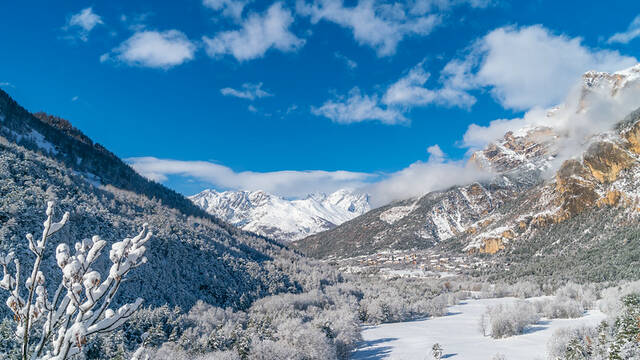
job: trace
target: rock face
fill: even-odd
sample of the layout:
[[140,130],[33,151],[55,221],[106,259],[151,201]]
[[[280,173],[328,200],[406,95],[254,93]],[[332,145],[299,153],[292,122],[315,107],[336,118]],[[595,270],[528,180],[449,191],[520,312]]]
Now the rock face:
[[[596,134],[585,131],[585,137],[577,138],[575,134],[580,124],[566,124],[566,109],[554,108],[547,113],[547,121],[542,121],[540,126],[530,126],[506,133],[503,138],[472,154],[469,161],[481,168],[491,170],[495,175],[490,181],[452,188],[375,209],[332,230],[309,237],[296,243],[305,253],[320,257],[348,257],[388,250],[438,247],[445,251],[464,252],[468,254],[498,254],[517,250],[519,244],[534,247],[527,242],[563,223],[572,224],[584,215],[602,209],[612,209],[628,224],[640,223],[638,216],[640,193],[637,189],[640,184],[640,111],[634,111],[626,117],[622,116],[614,127]],[[584,85],[570,121],[580,121],[588,116],[596,95],[608,97],[612,104],[637,101],[636,108],[640,105],[640,82],[640,65],[614,74],[587,72],[583,78]],[[567,145],[570,136],[573,148]]]
[[214,190],[206,190],[189,198],[195,203],[209,213],[222,219],[244,230],[284,241],[294,241],[319,232],[331,229],[355,217],[363,214],[370,210],[369,197],[365,194],[351,190],[343,189],[328,195],[322,194],[312,194],[303,199],[295,200],[289,200],[261,191],[234,191],[218,192]]

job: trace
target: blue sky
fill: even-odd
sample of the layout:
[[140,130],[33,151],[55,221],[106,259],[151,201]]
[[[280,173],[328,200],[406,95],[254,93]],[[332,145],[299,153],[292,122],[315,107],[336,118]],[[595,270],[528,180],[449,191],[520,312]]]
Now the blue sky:
[[468,151],[496,138],[503,127],[489,126],[493,120],[518,118],[533,108],[557,104],[585,70],[617,71],[637,63],[640,40],[640,3],[633,1],[552,1],[422,0],[400,3],[377,1],[306,0],[273,2],[241,0],[186,0],[182,1],[24,1],[0,3],[3,20],[0,24],[0,86],[31,111],[41,110],[66,118],[89,136],[133,164],[138,171],[188,195],[206,188],[227,189],[262,189],[292,198],[310,192],[376,185],[378,191],[396,194],[387,200],[432,190],[463,166]]

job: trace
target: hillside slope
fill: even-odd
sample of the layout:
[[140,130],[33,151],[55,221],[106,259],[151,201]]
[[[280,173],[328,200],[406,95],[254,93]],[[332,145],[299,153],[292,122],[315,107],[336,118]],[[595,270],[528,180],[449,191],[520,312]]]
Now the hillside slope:
[[[46,201],[56,200],[58,214],[68,210],[71,214],[69,223],[53,240],[53,244],[64,241],[73,246],[74,241],[97,234],[110,243],[134,234],[144,222],[148,222],[154,234],[148,246],[149,263],[137,269],[123,286],[119,302],[142,296],[149,305],[169,304],[188,309],[199,299],[214,305],[245,308],[255,299],[278,292],[303,290],[305,284],[298,270],[310,265],[308,261],[275,241],[240,230],[217,219],[192,204],[189,200],[159,184],[144,179],[109,151],[92,142],[78,131],[57,127],[49,121],[42,121],[28,113],[5,93],[0,91],[0,253],[14,248],[25,265],[32,261],[24,236],[27,232],[38,233],[43,220]],[[45,269],[56,269],[54,256],[48,256]],[[61,275],[54,270],[44,275],[56,279]]]
[[568,277],[596,280],[638,276],[640,272],[636,270],[640,256],[640,191],[640,111],[632,111],[640,106],[640,65],[614,74],[588,72],[583,77],[583,85],[573,102],[550,110],[538,124],[507,133],[504,137],[472,155],[469,161],[481,168],[486,168],[496,173],[492,180],[431,193],[417,199],[406,200],[375,209],[336,228],[299,241],[295,245],[311,256],[330,258],[345,258],[387,250],[410,249],[434,249],[445,256],[463,254],[489,260],[496,269],[486,268],[483,273],[509,276],[553,273]]

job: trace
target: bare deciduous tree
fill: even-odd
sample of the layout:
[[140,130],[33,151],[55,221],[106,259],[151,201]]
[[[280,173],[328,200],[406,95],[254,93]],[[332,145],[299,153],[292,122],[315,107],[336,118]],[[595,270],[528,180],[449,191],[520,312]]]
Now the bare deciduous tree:
[[[127,238],[112,245],[109,255],[112,265],[106,278],[102,280],[101,274],[91,268],[107,243],[96,236],[76,243],[74,256],[66,243],[60,243],[56,248],[55,254],[58,267],[62,272],[62,279],[51,301],[46,288],[46,278],[40,269],[48,239],[65,225],[70,217],[66,212],[59,222],[53,222],[53,202],[49,202],[46,211],[47,216],[41,238],[37,242],[31,234],[26,234],[30,250],[36,256],[30,276],[24,282],[24,289],[20,284],[20,262],[11,251],[8,255],[0,254],[0,264],[4,273],[0,286],[10,293],[6,303],[13,313],[17,324],[16,335],[22,343],[22,359],[64,360],[80,353],[88,336],[99,333],[111,332],[124,323],[141,305],[142,299],[138,298],[134,303],[124,305],[114,311],[110,306],[121,283],[130,270],[146,262],[144,245],[152,235],[144,224],[142,231],[133,238]],[[42,328],[39,341],[31,341],[36,339],[35,327]],[[13,262],[15,266],[15,273],[11,273],[8,267]]]

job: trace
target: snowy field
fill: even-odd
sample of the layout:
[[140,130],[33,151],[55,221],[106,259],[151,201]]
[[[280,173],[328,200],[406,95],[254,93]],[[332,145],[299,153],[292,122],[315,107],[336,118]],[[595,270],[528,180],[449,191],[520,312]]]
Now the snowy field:
[[537,324],[530,327],[525,334],[504,339],[493,339],[482,335],[479,330],[479,319],[488,305],[513,302],[518,299],[512,298],[495,299],[465,300],[460,304],[449,308],[450,312],[447,316],[431,319],[370,326],[363,329],[363,341],[359,348],[354,352],[353,359],[407,359],[431,359],[430,349],[435,342],[440,343],[444,350],[443,359],[478,360],[489,360],[498,353],[504,355],[507,360],[546,359],[546,344],[556,329],[564,327],[574,327],[582,325],[596,325],[606,317],[598,310],[591,310],[580,319],[559,319],[549,320],[543,319]]

